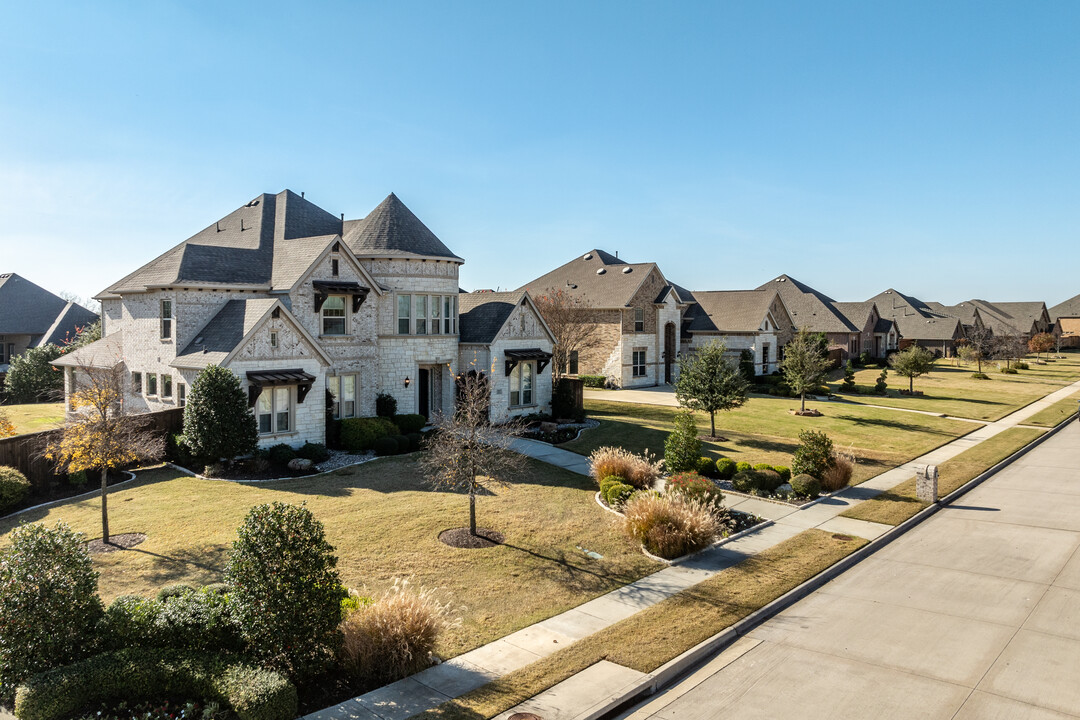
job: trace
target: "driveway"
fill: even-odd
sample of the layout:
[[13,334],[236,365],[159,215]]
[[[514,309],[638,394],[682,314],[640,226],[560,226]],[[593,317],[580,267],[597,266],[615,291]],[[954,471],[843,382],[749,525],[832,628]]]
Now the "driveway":
[[692,720],[708,718],[830,720],[881,718],[1013,719],[1047,720],[1080,718],[1080,422],[1070,426],[976,489],[846,573],[761,626],[688,677],[622,718]]

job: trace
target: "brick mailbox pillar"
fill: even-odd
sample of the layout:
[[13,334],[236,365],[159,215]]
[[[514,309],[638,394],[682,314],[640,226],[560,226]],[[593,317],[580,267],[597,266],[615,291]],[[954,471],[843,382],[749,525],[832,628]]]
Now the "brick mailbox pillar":
[[928,504],[937,502],[938,498],[938,467],[934,465],[926,465],[917,469],[916,482],[916,496],[919,501]]

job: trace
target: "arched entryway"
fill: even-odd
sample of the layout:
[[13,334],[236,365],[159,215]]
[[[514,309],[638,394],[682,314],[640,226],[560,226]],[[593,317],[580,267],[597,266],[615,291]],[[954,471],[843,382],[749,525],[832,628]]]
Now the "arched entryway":
[[676,350],[675,323],[669,322],[665,325],[664,348],[665,383],[670,384],[673,382],[673,372],[676,355]]

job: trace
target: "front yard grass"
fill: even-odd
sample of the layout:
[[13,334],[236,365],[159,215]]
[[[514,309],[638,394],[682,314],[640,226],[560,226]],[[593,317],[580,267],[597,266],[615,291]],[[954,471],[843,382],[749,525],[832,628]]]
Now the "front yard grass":
[[[933,412],[951,416],[991,421],[997,420],[1064,386],[1080,379],[1080,353],[1069,353],[1062,358],[1039,366],[1033,358],[1026,359],[1031,369],[1019,371],[1016,375],[1000,374],[996,363],[983,363],[983,368],[990,380],[975,380],[971,376],[976,370],[975,364],[955,366],[953,359],[939,360],[930,374],[915,379],[914,388],[924,394],[920,396],[899,395],[899,388],[907,389],[908,381],[890,370],[888,378],[888,396],[843,394],[844,399],[854,403],[885,406]],[[875,369],[856,370],[856,385],[863,387],[872,387],[881,370]]]
[[[329,540],[335,547],[343,583],[363,593],[376,593],[390,586],[395,577],[408,577],[412,584],[437,589],[440,598],[451,603],[453,616],[462,621],[443,635],[435,652],[443,658],[456,655],[573,607],[661,568],[622,537],[614,517],[593,502],[595,487],[590,479],[531,460],[515,485],[477,499],[479,525],[500,530],[507,537],[504,545],[478,550],[453,549],[436,539],[440,531],[468,523],[468,501],[465,495],[432,491],[423,483],[415,454],[377,460],[328,475],[252,485],[192,478],[166,467],[140,472],[138,481],[109,493],[110,528],[113,533],[144,532],[148,540],[131,550],[94,556],[104,601],[122,594],[150,595],[170,583],[204,584],[219,581],[237,528],[251,506],[272,501],[306,504],[325,526]],[[0,520],[1,545],[10,531],[21,522],[63,520],[90,539],[100,537],[100,500],[93,498]],[[602,554],[602,560],[589,559],[580,548]]]
[[[977,428],[974,423],[857,405],[820,402],[807,403],[826,414],[818,418],[792,416],[786,410],[798,406],[798,399],[752,397],[741,409],[717,414],[717,433],[728,440],[716,443],[703,438],[702,453],[714,459],[724,456],[740,461],[788,466],[798,443],[799,432],[805,429],[821,430],[830,436],[838,450],[850,448],[858,459],[853,484],[861,482],[929,451]],[[664,441],[671,429],[678,408],[585,399],[588,416],[600,421],[600,427],[584,431],[578,439],[558,446],[585,455],[602,446],[615,445],[640,453],[646,449],[663,456]],[[700,412],[696,414],[699,430],[705,434],[709,431],[708,414]]]
[[26,434],[59,427],[64,422],[64,403],[48,403],[9,405],[0,405],[0,414],[4,414],[14,424],[17,434]]
[[1047,427],[1055,427],[1067,418],[1076,415],[1080,396],[1080,391],[1069,397],[1057,402],[1035,414],[1023,423]]
[[648,673],[731,625],[829,567],[864,545],[868,541],[811,529],[783,542],[624,620],[579,641],[569,647],[496,680],[457,699],[417,716],[426,720],[474,720],[493,717],[600,661],[605,660]]
[[[944,497],[1044,434],[1043,430],[1017,427],[1008,429],[939,465],[938,497]],[[847,517],[891,525],[898,525],[918,513],[928,505],[916,499],[916,480],[912,478],[879,495],[858,504],[841,515]]]

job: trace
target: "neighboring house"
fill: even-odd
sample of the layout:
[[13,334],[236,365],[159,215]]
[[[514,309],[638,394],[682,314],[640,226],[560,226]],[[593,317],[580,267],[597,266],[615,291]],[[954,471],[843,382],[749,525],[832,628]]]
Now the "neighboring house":
[[858,356],[865,352],[874,358],[883,359],[891,352],[897,350],[900,337],[898,325],[894,319],[881,317],[874,302],[837,302],[832,305],[854,326],[859,329],[858,336],[850,338],[849,355]]
[[866,301],[874,303],[881,316],[895,321],[901,338],[898,347],[903,349],[912,345],[918,345],[927,349],[939,356],[948,357],[955,355],[957,345],[965,336],[962,322],[958,317],[936,310],[928,304],[914,297],[905,295],[891,288]]
[[723,339],[733,361],[738,362],[742,349],[753,352],[755,375],[768,374],[778,369],[782,344],[786,344],[792,333],[793,321],[779,293],[772,289],[741,291],[680,291],[680,297],[691,302],[686,312],[683,350],[691,352],[715,339]]
[[554,337],[526,291],[496,293],[481,291],[459,294],[460,334],[458,372],[466,372],[472,369],[489,373],[492,382],[490,415],[493,421],[500,422],[512,417],[542,412],[550,408],[552,393],[552,373],[547,369],[552,357]]
[[77,304],[65,300],[15,273],[0,274],[0,385],[8,370],[11,359],[31,348],[52,344],[60,346],[75,337],[77,330],[98,320],[97,314]]
[[1029,302],[991,302],[975,299],[964,303],[977,308],[982,319],[993,329],[995,334],[1017,334],[1026,341],[1036,334],[1052,331],[1054,323],[1044,302],[1039,301]]
[[860,335],[862,324],[857,325],[848,319],[836,306],[836,301],[813,288],[785,274],[778,277],[760,286],[756,290],[772,290],[779,294],[788,310],[795,329],[816,333],[824,333],[833,358],[843,360],[861,352]]
[[591,328],[591,342],[570,359],[569,374],[603,375],[621,387],[629,388],[656,385],[674,380],[683,314],[687,303],[654,263],[629,263],[604,251],[594,249],[537,278],[518,290],[527,290],[534,299],[559,290],[572,297],[581,299],[588,308],[582,312]]
[[56,364],[67,369],[67,387],[81,362],[107,366],[123,360],[127,377],[125,403],[139,412],[184,406],[191,382],[211,362],[229,368],[241,378],[258,421],[261,446],[324,441],[327,408],[338,418],[374,415],[376,394],[389,393],[397,399],[398,412],[431,416],[454,408],[454,377],[459,371],[459,268],[463,262],[392,193],[362,220],[343,220],[288,190],[272,195],[264,193],[101,292],[103,340],[59,359]]
[[1048,314],[1054,325],[1052,332],[1060,337],[1062,347],[1080,347],[1080,294],[1049,309]]

